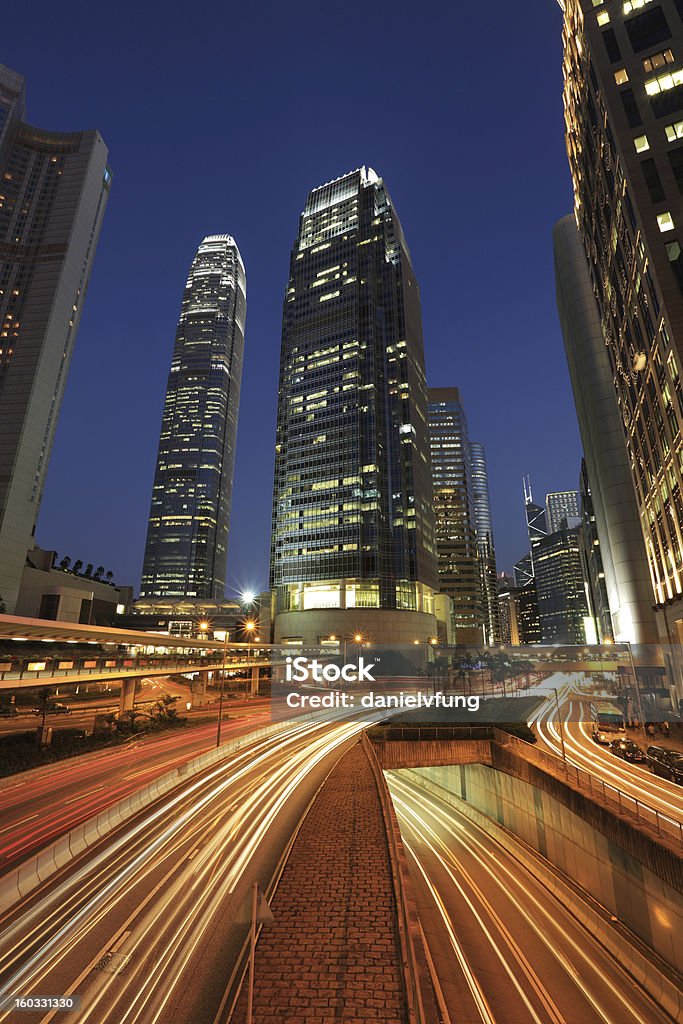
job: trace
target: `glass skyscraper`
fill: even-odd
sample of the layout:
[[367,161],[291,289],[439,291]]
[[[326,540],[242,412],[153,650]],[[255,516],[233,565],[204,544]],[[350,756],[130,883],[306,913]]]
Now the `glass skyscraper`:
[[307,199],[291,256],[289,280],[284,302],[277,427],[271,551],[271,586],[276,592],[275,638],[313,642],[353,630],[366,630],[376,641],[417,638],[434,631],[433,592],[437,583],[423,347],[419,291],[401,225],[383,180],[371,169],[361,168],[313,190]]
[[482,571],[480,565],[474,491],[467,422],[458,387],[429,388],[429,419],[439,581],[439,589],[451,598],[455,642],[474,646],[482,644],[485,638],[485,615]]
[[72,354],[110,186],[106,144],[96,130],[65,133],[48,131],[25,124],[25,91],[23,78],[0,64],[0,595],[9,614],[14,611],[21,579],[38,514],[44,482]]
[[563,528],[565,519],[571,529],[577,524],[581,517],[578,490],[558,492],[551,492],[546,495],[546,519],[548,534],[553,533]]
[[244,344],[246,305],[246,275],[236,241],[230,235],[215,235],[204,238],[192,262],[183,297],[164,406],[141,584],[141,597],[222,598],[225,592],[227,549]]
[[470,442],[469,448],[472,478],[472,488],[478,553],[484,604],[484,622],[485,642],[490,645],[500,643],[500,628],[496,560],[489,492],[487,466],[484,445],[478,442]]

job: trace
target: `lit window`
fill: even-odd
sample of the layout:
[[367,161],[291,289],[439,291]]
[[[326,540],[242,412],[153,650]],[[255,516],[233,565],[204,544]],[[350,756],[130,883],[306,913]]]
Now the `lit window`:
[[668,211],[661,214],[657,215],[657,221],[660,232],[664,233],[665,232],[674,229],[674,223],[671,215]]
[[593,7],[597,7],[602,5],[604,1],[605,0],[592,0],[592,3]]
[[647,72],[651,72],[660,68],[667,64],[674,63],[674,57],[670,48],[666,50],[642,59],[643,69]]
[[597,13],[597,25],[602,26],[609,23],[610,19],[609,13],[606,11]]
[[645,83],[645,87],[647,95],[655,95],[663,91],[667,91],[677,86],[683,85],[683,70],[678,70],[650,80]]
[[683,137],[683,120],[665,126],[666,135],[669,142],[674,142]]
[[642,135],[634,139],[634,144],[636,152],[640,153],[649,150],[649,143],[646,135]]
[[628,74],[625,68],[621,68],[614,72],[614,78],[617,85],[621,85],[626,83],[629,81]]
[[625,15],[630,13],[634,10],[640,9],[653,0],[626,0],[623,6],[623,14]]

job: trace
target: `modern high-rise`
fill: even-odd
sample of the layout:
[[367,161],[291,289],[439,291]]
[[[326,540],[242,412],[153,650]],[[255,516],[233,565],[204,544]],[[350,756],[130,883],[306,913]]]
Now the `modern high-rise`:
[[546,521],[548,533],[552,533],[562,528],[566,520],[570,528],[577,525],[581,517],[578,490],[551,492],[546,495]]
[[473,476],[470,454],[471,450],[465,413],[458,387],[429,388],[429,424],[439,580],[439,590],[451,597],[455,643],[477,646],[486,641],[484,595],[480,562]]
[[564,99],[567,149],[574,187],[574,210],[608,356],[636,494],[660,636],[665,643],[683,642],[683,8],[678,0],[646,0],[596,4],[591,0],[566,0],[564,24]]
[[496,560],[489,492],[487,464],[484,445],[478,442],[469,442],[473,497],[480,571],[484,604],[484,621],[485,641],[489,646],[500,643],[500,630]]
[[542,644],[582,644],[598,640],[591,633],[580,551],[580,528],[563,528],[539,540],[534,557],[535,585]]
[[370,168],[361,168],[312,190],[308,195],[291,255],[289,279],[284,300],[276,444],[271,551],[271,586],[276,592],[275,640],[309,643],[338,640],[359,633],[372,642],[422,642],[437,629],[433,611],[437,576],[420,296],[399,219],[383,180]]
[[602,556],[602,547],[598,531],[590,483],[585,459],[582,459],[580,477],[581,511],[580,552],[585,583],[588,611],[594,622],[595,633],[599,643],[613,642],[614,636],[607,591],[606,578]]
[[9,614],[14,611],[21,577],[32,540],[64,389],[110,186],[106,144],[97,131],[54,132],[26,124],[24,78],[0,64],[0,595]]
[[535,572],[535,551],[542,538],[548,535],[548,531],[545,507],[537,504],[533,501],[530,479],[526,478],[523,482],[525,514],[530,547],[531,573],[532,577]]
[[227,550],[243,358],[246,309],[246,275],[238,248],[231,235],[211,235],[203,239],[193,259],[184,291],[166,393],[153,489],[140,593],[143,599],[158,597],[223,598],[225,591]]
[[613,381],[614,374],[602,330],[598,306],[594,294],[586,258],[574,217],[569,215],[557,223],[553,232],[557,302],[585,459],[587,485],[594,517],[612,628],[603,627],[602,634],[608,637],[611,632],[615,640],[654,645],[658,639],[649,569],[625,436]]

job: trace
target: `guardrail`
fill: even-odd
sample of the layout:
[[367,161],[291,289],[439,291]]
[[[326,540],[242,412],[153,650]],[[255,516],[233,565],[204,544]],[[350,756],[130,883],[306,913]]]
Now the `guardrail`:
[[[58,657],[41,659],[29,658],[0,660],[0,681],[35,679],[40,681],[63,676],[83,676],[114,677],[121,672],[128,673],[140,669],[142,674],[163,671],[184,671],[191,667],[197,670],[221,668],[223,663],[222,654],[215,655],[159,656],[147,656],[135,657],[128,655],[63,658]],[[229,656],[225,661],[226,669],[256,665],[264,666],[270,663],[268,658]]]
[[530,743],[494,727],[493,738],[500,745],[510,747],[518,751],[528,760],[547,771],[572,784],[592,797],[601,799],[605,805],[621,813],[633,816],[639,824],[645,824],[655,829],[660,838],[668,838],[683,844],[683,824],[618,788],[595,777],[589,772],[549,752],[539,750]]

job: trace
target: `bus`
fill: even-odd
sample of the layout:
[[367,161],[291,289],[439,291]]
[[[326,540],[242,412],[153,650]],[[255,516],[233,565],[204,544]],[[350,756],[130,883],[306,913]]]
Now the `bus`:
[[590,715],[592,723],[592,737],[595,742],[607,745],[614,739],[625,735],[625,722],[623,712],[613,704],[605,701],[590,703]]

